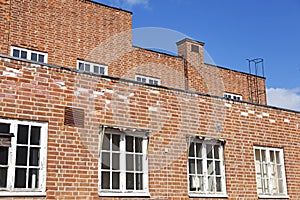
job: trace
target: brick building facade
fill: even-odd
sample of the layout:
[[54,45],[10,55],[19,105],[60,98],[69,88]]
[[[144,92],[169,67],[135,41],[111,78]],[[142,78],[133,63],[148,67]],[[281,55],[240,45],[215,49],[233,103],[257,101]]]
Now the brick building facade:
[[[0,189],[0,199],[204,199],[254,199],[263,198],[300,199],[300,151],[297,145],[300,141],[299,134],[300,113],[268,106],[266,101],[265,78],[210,65],[204,63],[203,49],[204,43],[187,39],[178,42],[178,57],[132,46],[131,31],[131,13],[87,0],[50,1],[2,0],[0,5],[1,13],[0,40]],[[251,89],[252,80],[257,81],[257,95],[253,97]]]

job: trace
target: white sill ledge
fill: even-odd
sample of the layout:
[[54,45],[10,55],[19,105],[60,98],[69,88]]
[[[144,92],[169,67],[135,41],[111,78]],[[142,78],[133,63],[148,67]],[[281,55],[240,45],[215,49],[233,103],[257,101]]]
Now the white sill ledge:
[[14,192],[0,191],[0,197],[46,197],[46,192]]
[[139,193],[134,192],[130,193],[114,192],[116,193],[108,192],[100,192],[97,194],[101,197],[150,197],[150,193],[149,192]]
[[189,197],[194,198],[228,198],[228,195],[226,194],[209,194],[193,193],[189,193]]
[[258,198],[261,199],[289,199],[289,196],[287,195],[258,195]]

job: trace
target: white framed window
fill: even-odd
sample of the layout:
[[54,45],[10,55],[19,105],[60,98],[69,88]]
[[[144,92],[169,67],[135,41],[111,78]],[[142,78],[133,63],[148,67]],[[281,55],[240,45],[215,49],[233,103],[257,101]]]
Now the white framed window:
[[236,100],[241,101],[242,100],[242,96],[237,94],[228,93],[224,93],[224,97],[228,99]]
[[148,76],[136,75],[135,77],[136,81],[143,83],[146,83],[154,85],[159,85],[161,84],[161,80],[157,78],[149,77]]
[[287,190],[285,174],[284,162],[283,149],[276,148],[262,147],[255,146],[254,148],[255,166],[256,170],[257,190],[258,196],[261,198],[284,198],[288,197],[287,194]]
[[90,72],[97,74],[106,75],[108,75],[108,66],[104,65],[91,62],[84,61],[80,60],[77,60],[77,69],[81,71]]
[[146,153],[147,151],[148,138],[144,133],[138,134],[130,134],[115,130],[106,128],[100,144],[99,175],[100,178],[99,183],[99,196],[149,196],[148,185],[148,162]]
[[43,52],[35,51],[23,48],[12,46],[11,49],[11,56],[19,58],[21,58],[34,61],[45,63],[47,63],[48,59],[48,54]]
[[38,195],[36,196],[46,195],[45,191],[46,187],[46,172],[47,150],[47,123],[42,123],[25,121],[4,119],[0,119],[0,132],[11,133],[15,136],[11,138],[11,147],[0,147],[0,196],[27,196],[25,195],[33,196]]
[[189,197],[227,197],[226,191],[225,170],[223,154],[223,143],[217,140],[205,140],[195,139],[189,143],[188,160],[188,169],[189,191]]

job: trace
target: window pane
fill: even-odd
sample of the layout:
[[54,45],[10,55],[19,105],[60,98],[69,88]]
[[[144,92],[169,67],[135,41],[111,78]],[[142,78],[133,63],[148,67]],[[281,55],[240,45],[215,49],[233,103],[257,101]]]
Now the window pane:
[[194,174],[195,174],[195,160],[193,159],[189,159],[189,173]]
[[221,175],[221,166],[219,165],[221,165],[220,161],[215,161],[215,174],[217,175]]
[[0,133],[10,133],[10,124],[4,123],[0,123]]
[[136,190],[143,190],[143,174],[139,173],[137,174],[136,175]]
[[85,71],[90,72],[90,64],[85,64]]
[[84,64],[80,62],[79,63],[79,69],[80,71],[84,71]]
[[40,149],[38,148],[30,148],[30,154],[29,165],[32,166],[39,166],[39,157]]
[[146,83],[146,78],[142,78],[141,81],[141,82]]
[[100,74],[99,73],[99,66],[96,66],[95,64],[94,69],[94,73]]
[[110,134],[105,134],[102,142],[102,150],[110,150]]
[[45,56],[40,54],[38,56],[38,60],[39,62],[43,62],[44,63],[45,62],[44,59]]
[[278,151],[276,151],[276,163],[279,164],[280,164],[280,152]]
[[133,152],[133,137],[131,136],[126,136],[126,151],[129,152]]
[[277,165],[277,174],[278,178],[282,178],[282,174],[281,167],[280,165]]
[[135,170],[138,171],[142,171],[143,169],[143,155],[135,155],[135,163],[136,165]]
[[4,167],[0,167],[0,188],[6,188],[7,184],[7,169],[6,167],[2,168]]
[[26,147],[17,147],[16,160],[16,165],[21,166],[27,166],[27,158],[28,148]]
[[255,157],[256,161],[259,161],[260,163],[260,150],[256,149],[255,150]]
[[197,174],[203,174],[202,164],[202,160],[198,159],[197,162]]
[[219,159],[220,157],[219,152],[220,154],[219,150],[219,146],[217,145],[216,145],[212,148],[214,148],[214,157],[215,159]]
[[100,67],[100,74],[105,74],[105,68],[104,67]]
[[21,58],[27,59],[27,52],[25,51],[21,51]]
[[149,79],[149,84],[154,84],[153,80],[151,79]]
[[129,190],[133,190],[134,188],[134,174],[132,173],[126,173],[126,189]]
[[208,176],[208,191],[213,192],[215,191],[214,187],[216,186],[214,186],[215,184],[214,176]]
[[13,49],[13,57],[18,57],[19,59],[20,55],[20,51],[16,49]]
[[110,189],[110,173],[108,172],[101,172],[101,188],[104,189]]
[[261,150],[261,160],[262,162],[266,162],[266,151],[265,150]]
[[37,61],[37,54],[35,53],[31,53],[31,60],[36,61]]
[[194,157],[195,153],[194,147],[194,143],[190,143],[189,151],[189,155],[190,157]]
[[120,151],[120,135],[112,135],[112,150],[115,151]]
[[135,137],[135,152],[140,153],[142,153],[142,148],[143,138],[141,138]]
[[28,144],[28,134],[29,126],[27,125],[18,125],[17,141],[18,144]]
[[8,163],[8,147],[0,147],[0,165],[7,165]]
[[155,80],[153,84],[156,85],[160,85],[157,83],[159,82]]
[[31,131],[30,144],[33,145],[40,145],[40,137],[41,127],[33,126],[31,126]]
[[120,187],[120,173],[118,172],[113,172],[112,175],[112,189],[119,189]]
[[39,170],[37,169],[29,169],[29,172],[28,185],[29,188],[38,188],[39,182]]
[[102,160],[102,164],[101,162],[102,165],[101,168],[104,169],[110,169],[110,153],[102,152],[102,157],[101,155]]
[[16,168],[15,173],[15,183],[14,187],[17,188],[26,188],[26,169],[20,168]]
[[140,77],[136,77],[136,80],[139,82],[141,82],[141,78]]
[[120,154],[118,153],[113,153],[112,156],[112,169],[115,170],[119,170],[120,168]]
[[207,171],[208,175],[213,175],[214,173],[213,165],[213,161],[209,160],[208,162],[207,160]]
[[222,192],[222,186],[221,177],[216,177],[216,191],[218,192]]
[[212,149],[212,145],[207,144],[206,146],[206,150],[207,158],[213,158]]
[[127,154],[126,157],[126,170],[129,171],[133,171],[134,169],[133,159],[134,159],[132,154]]
[[284,191],[283,180],[279,180],[278,183],[279,189],[278,187],[279,191],[279,192],[281,195]]
[[202,144],[200,143],[196,143],[196,155],[198,158],[202,158]]

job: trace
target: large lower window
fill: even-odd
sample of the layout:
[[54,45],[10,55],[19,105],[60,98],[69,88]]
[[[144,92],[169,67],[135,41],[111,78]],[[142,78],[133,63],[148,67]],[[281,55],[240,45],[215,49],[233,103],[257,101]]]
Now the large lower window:
[[189,195],[193,197],[203,196],[220,197],[226,197],[225,176],[225,169],[223,161],[223,146],[221,142],[216,140],[207,140],[193,139],[195,140],[189,143],[188,167],[189,181]]
[[283,150],[276,148],[258,147],[254,147],[255,155],[256,176],[257,184],[257,189],[258,195],[262,197],[265,196],[272,196],[270,197],[279,196],[287,196],[287,190],[286,185],[285,174],[283,154]]
[[11,142],[11,147],[0,147],[0,196],[5,195],[5,196],[18,195],[21,193],[25,195],[41,195],[40,192],[45,192],[46,170],[47,124],[45,123],[41,123],[13,120],[0,119],[0,133],[14,133],[15,137],[12,137]]
[[134,195],[143,196],[148,195],[148,163],[146,154],[147,148],[147,142],[148,140],[145,134],[134,134],[126,133],[112,129],[106,129],[105,133],[101,136],[100,163],[99,162],[101,169],[99,174],[100,178],[99,188],[101,196],[130,196]]

